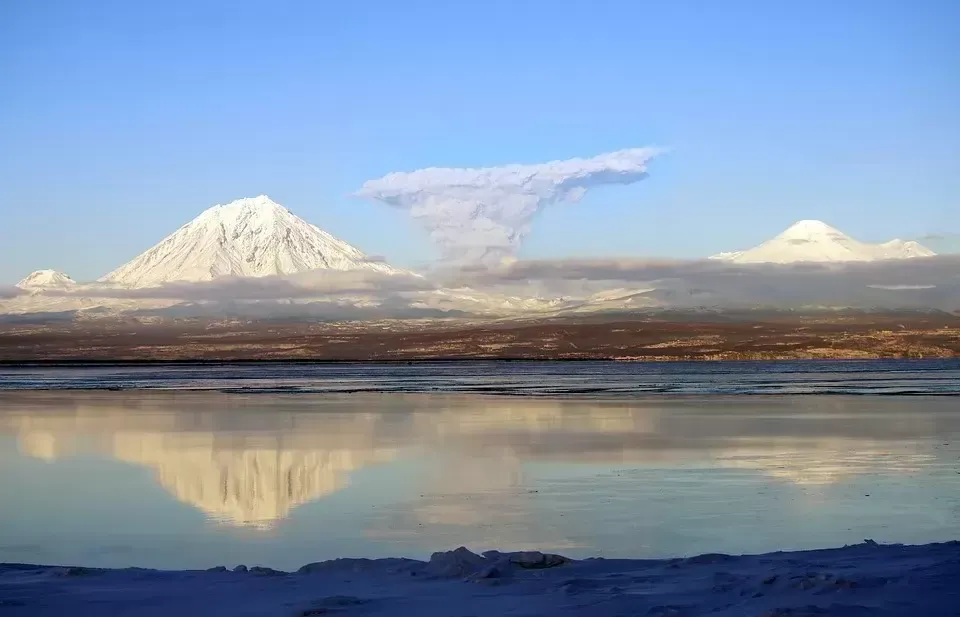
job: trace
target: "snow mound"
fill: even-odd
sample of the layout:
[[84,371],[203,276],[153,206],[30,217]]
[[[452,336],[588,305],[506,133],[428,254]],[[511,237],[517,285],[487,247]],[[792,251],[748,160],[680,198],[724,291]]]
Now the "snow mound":
[[151,287],[177,281],[204,282],[225,276],[258,277],[293,274],[318,269],[345,270],[368,270],[388,274],[400,272],[390,266],[370,259],[358,249],[298,217],[266,196],[262,195],[211,207],[154,246],[131,261],[101,278],[100,282],[136,287]]
[[535,551],[503,553],[499,551],[488,551],[479,556],[462,546],[452,551],[436,552],[432,554],[424,569],[426,575],[441,578],[459,578],[469,581],[508,578],[518,569],[532,570],[552,568],[572,563],[570,559],[563,556]]
[[896,239],[882,244],[871,244],[858,241],[823,222],[814,220],[804,220],[796,223],[776,237],[748,250],[720,253],[710,258],[740,263],[845,262],[857,262],[935,256],[934,252],[916,242]]
[[50,269],[44,269],[35,271],[17,283],[17,287],[27,290],[34,290],[48,288],[59,288],[72,286],[77,283],[66,274],[62,272]]
[[706,555],[688,559],[590,559],[577,561],[551,554],[486,552],[479,556],[464,548],[433,555],[428,562],[411,559],[345,559],[309,564],[293,574],[262,567],[212,568],[206,571],[169,571],[0,564],[0,603],[10,615],[35,616],[106,614],[118,616],[204,615],[209,617],[251,615],[473,616],[536,615],[611,617],[618,615],[678,616],[713,615],[821,616],[956,617],[958,602],[955,582],[960,574],[960,542],[916,546],[884,545],[869,542],[842,548],[748,556]]

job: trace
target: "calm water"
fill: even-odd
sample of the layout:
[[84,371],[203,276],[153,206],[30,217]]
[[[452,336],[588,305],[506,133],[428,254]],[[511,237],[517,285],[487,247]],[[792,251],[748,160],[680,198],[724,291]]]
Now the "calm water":
[[755,362],[676,362],[654,363],[591,362],[461,362],[402,364],[289,364],[113,366],[50,368],[13,368],[0,366],[0,389],[162,389],[255,392],[340,393],[369,392],[426,392],[520,394],[525,396],[675,394],[803,394],[960,395],[960,359],[932,360]]
[[[934,395],[957,391],[959,363],[799,363],[764,365],[468,365],[365,367],[219,367],[56,369],[0,369],[0,560],[113,566],[204,567],[242,563],[287,568],[338,556],[425,555],[464,544],[476,550],[540,548],[575,556],[663,556],[714,551],[749,552],[839,545],[863,540],[923,542],[960,538],[960,398]],[[722,392],[847,392],[861,395],[726,395]],[[649,386],[715,394],[642,394]],[[491,389],[498,392],[534,392],[540,396],[491,396],[469,392]],[[914,396],[863,396],[864,392],[910,391]],[[44,389],[40,388],[137,388],[123,391]]]

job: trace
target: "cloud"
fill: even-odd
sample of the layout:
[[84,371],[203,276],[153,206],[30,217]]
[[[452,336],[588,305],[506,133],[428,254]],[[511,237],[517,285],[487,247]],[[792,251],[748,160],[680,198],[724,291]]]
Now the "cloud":
[[490,283],[502,281],[522,281],[530,279],[543,279],[625,281],[649,281],[666,278],[774,278],[784,276],[815,278],[826,277],[852,276],[868,279],[910,278],[915,277],[955,278],[959,276],[960,256],[948,255],[937,257],[859,262],[842,262],[826,263],[814,262],[787,264],[740,264],[719,260],[635,259],[566,259],[518,261],[497,267],[481,267],[473,266],[447,271],[466,278]]
[[580,158],[529,165],[513,165],[485,168],[428,168],[410,172],[396,172],[365,183],[355,195],[409,211],[410,215],[424,225],[446,260],[458,263],[484,262],[495,263],[516,253],[529,230],[535,214],[544,207],[560,201],[577,202],[592,188],[604,184],[631,184],[647,177],[647,162],[661,151],[655,148],[636,148],[613,152],[585,159]]
[[387,260],[385,256],[377,255],[368,255],[363,257],[361,261],[368,263],[377,263],[386,264]]
[[206,282],[175,282],[148,288],[128,288],[103,285],[84,286],[76,289],[57,289],[45,290],[44,294],[70,297],[132,299],[176,299],[188,301],[237,301],[305,299],[356,294],[388,294],[433,289],[435,285],[422,277],[411,275],[389,275],[366,271],[340,271],[318,270],[287,276],[247,277],[225,277]]
[[860,308],[923,308],[949,310],[960,310],[960,255],[947,255],[938,257],[853,263],[737,264],[715,260],[683,261],[679,260],[595,259],[520,261],[499,267],[482,269],[475,267],[446,271],[444,283],[451,286],[464,285],[521,289],[535,287],[555,293],[577,295],[622,287],[650,301],[649,306],[732,308],[797,308],[807,306],[844,306]]
[[0,285],[0,300],[9,299],[15,298],[25,293],[22,289],[14,286],[6,286]]
[[286,319],[296,320],[308,318],[323,322],[364,322],[382,320],[417,319],[441,319],[475,317],[470,312],[454,309],[449,310],[417,305],[406,298],[390,297],[375,305],[363,305],[334,301],[308,301],[294,304],[276,301],[236,302],[226,300],[206,302],[202,304],[183,303],[161,308],[147,308],[132,312],[133,315],[193,318],[211,317],[216,318],[269,319],[273,320]]
[[[412,273],[391,275],[365,270],[343,271],[315,270],[286,276],[248,277],[225,277],[203,282],[174,282],[150,288],[133,288],[101,284],[81,284],[76,287],[43,289],[36,297],[56,300],[73,299],[88,306],[110,306],[119,301],[130,314],[175,317],[202,317],[206,316],[264,318],[311,318],[336,321],[464,317],[470,314],[455,307],[435,307],[424,304],[421,297],[437,289],[436,282]],[[130,308],[127,301],[140,302],[141,309]]]
[[425,275],[388,275],[376,272],[319,270],[286,276],[222,278],[200,283],[172,283],[152,288],[126,288],[100,284],[79,285],[75,288],[45,290],[29,295],[38,301],[35,311],[62,312],[68,307],[120,306],[140,314],[193,317],[214,315],[259,318],[307,317],[339,321],[500,315],[517,311],[544,311],[549,315],[586,310],[641,311],[668,309],[799,309],[810,308],[907,309],[960,311],[960,255],[945,255],[927,258],[844,263],[741,264],[717,260],[633,259],[575,259],[515,261],[494,266],[475,264],[438,267]]

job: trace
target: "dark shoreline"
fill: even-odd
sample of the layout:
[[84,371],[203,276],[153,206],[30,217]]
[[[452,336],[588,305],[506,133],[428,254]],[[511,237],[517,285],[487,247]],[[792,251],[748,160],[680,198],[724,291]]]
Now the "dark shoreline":
[[910,362],[920,364],[960,361],[960,356],[919,358],[913,357],[852,358],[822,358],[816,357],[802,358],[739,359],[664,358],[642,358],[626,360],[614,357],[560,358],[508,357],[487,358],[465,357],[448,357],[408,359],[380,359],[362,360],[327,358],[224,359],[193,358],[175,359],[60,359],[20,361],[0,359],[0,367],[21,368],[37,367],[42,368],[104,366],[130,367],[141,366],[281,366],[352,365],[365,366],[388,365],[475,364],[495,364],[508,363],[543,364],[566,363],[601,364],[605,363],[670,365],[686,363],[700,365],[738,365],[767,363],[794,364],[814,362],[835,363],[867,363]]
[[663,319],[589,316],[582,319],[510,322],[457,322],[323,323],[304,321],[247,321],[185,320],[157,323],[130,321],[82,321],[46,326],[0,326],[0,366],[57,366],[168,363],[206,365],[228,363],[299,364],[509,362],[552,361],[637,362],[842,360],[960,358],[960,316],[946,313],[810,314],[756,315],[747,320],[740,315],[711,316],[693,315]]

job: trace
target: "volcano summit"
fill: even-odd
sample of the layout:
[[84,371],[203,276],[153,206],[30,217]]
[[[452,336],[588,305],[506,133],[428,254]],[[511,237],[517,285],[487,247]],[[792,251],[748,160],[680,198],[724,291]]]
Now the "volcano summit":
[[386,274],[398,273],[396,269],[382,263],[371,261],[363,252],[300,218],[265,195],[211,207],[151,248],[124,265],[101,278],[100,282],[140,288],[156,286],[176,281],[202,282],[225,276],[256,277],[293,274],[318,269],[345,270],[365,269]]

